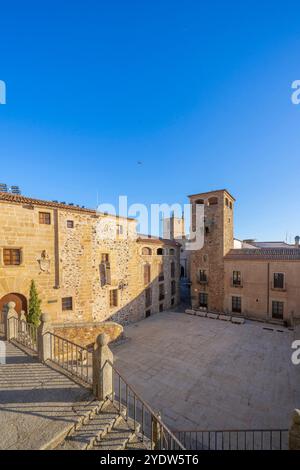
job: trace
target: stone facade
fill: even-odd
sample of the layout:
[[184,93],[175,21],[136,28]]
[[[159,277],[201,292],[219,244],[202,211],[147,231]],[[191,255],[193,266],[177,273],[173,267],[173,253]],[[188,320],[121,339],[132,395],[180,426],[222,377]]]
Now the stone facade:
[[[204,210],[203,244],[203,248],[191,252],[190,257],[190,271],[192,308],[200,306],[200,293],[202,296],[202,304],[206,298],[207,304],[207,308],[211,311],[221,312],[223,310],[224,294],[224,256],[233,246],[233,212],[234,198],[225,190],[221,190],[211,192],[198,194],[189,196],[192,207],[192,226],[193,232],[196,228],[195,214],[197,204],[202,205]],[[203,274],[200,280],[200,270]]]
[[[248,259],[234,259],[229,255],[225,259],[225,278],[224,309],[226,313],[231,313],[233,308],[232,303],[233,297],[239,297],[241,308],[240,315],[251,318],[269,321],[280,320],[292,325],[296,319],[300,319],[300,260],[288,260],[264,259]],[[274,275],[281,272],[284,276],[284,283],[282,288],[276,288],[274,285]],[[236,287],[233,283],[233,271],[241,273],[241,285]],[[278,302],[282,303],[282,312],[274,312],[274,302],[278,306]]]
[[[4,193],[0,193],[0,310],[15,295],[14,301],[20,299],[19,310],[27,310],[30,284],[31,280],[35,281],[42,303],[42,310],[50,314],[52,322],[61,324],[67,322],[78,323],[111,320],[124,324],[144,318],[149,309],[145,307],[145,291],[143,265],[145,258],[140,252],[145,243],[165,250],[161,258],[165,272],[165,300],[159,303],[158,282],[155,278],[155,272],[158,256],[151,257],[153,290],[152,297],[151,314],[158,312],[160,308],[166,309],[179,302],[179,259],[180,247],[177,243],[160,239],[141,239],[136,232],[136,221],[132,219],[125,219],[97,213],[92,210]],[[169,276],[171,258],[176,266],[176,293],[172,295],[170,286],[172,281]],[[9,256],[16,257],[10,261]]]
[[241,242],[234,239],[233,234],[234,198],[225,190],[210,192],[190,196],[192,207],[192,229],[195,230],[195,208],[198,203],[204,208],[203,247],[190,253],[191,290],[192,304],[193,308],[203,307],[212,312],[223,312],[265,321],[277,321],[281,323],[293,324],[300,320],[300,257],[299,236],[295,240],[295,245],[289,245],[283,242],[256,242],[252,240]]

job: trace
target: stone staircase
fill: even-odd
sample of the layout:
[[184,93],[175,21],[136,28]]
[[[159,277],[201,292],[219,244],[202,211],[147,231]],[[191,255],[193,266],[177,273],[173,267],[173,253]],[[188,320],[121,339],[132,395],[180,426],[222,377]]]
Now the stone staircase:
[[80,421],[72,427],[66,436],[58,443],[51,447],[54,450],[136,450],[140,449],[151,450],[151,441],[145,437],[142,439],[139,425],[134,425],[134,421],[129,418],[125,421],[125,408],[122,406],[121,414],[114,404],[109,400],[101,402],[95,400]]

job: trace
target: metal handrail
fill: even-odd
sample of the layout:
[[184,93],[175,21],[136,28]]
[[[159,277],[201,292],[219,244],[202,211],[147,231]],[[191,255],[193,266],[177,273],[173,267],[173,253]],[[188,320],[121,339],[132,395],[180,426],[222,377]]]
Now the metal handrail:
[[92,352],[85,347],[77,344],[52,332],[46,332],[45,335],[50,335],[50,359],[48,359],[63,369],[90,385],[92,384]]
[[[111,397],[109,397],[113,403],[117,402],[118,409],[126,421],[132,419],[133,421],[134,429],[137,433],[142,441],[149,438],[151,449],[168,450],[185,450],[185,448],[181,442],[163,422],[159,414],[154,411],[151,407],[127,381],[116,367],[108,359],[104,366],[109,365],[117,377],[117,390],[118,394],[116,394],[115,389],[114,376],[113,379],[113,389]],[[129,402],[132,397],[132,403]],[[123,383],[123,391],[122,388],[122,381]]]
[[227,430],[173,430],[173,434],[182,442],[186,449],[193,450],[277,450],[288,449],[288,429],[229,429]]

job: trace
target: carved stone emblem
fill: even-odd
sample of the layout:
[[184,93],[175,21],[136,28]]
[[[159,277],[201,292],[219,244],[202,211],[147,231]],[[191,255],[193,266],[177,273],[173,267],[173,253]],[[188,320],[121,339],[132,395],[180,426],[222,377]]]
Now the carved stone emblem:
[[40,267],[41,272],[50,273],[50,260],[46,250],[43,250],[41,254],[41,256],[38,260]]

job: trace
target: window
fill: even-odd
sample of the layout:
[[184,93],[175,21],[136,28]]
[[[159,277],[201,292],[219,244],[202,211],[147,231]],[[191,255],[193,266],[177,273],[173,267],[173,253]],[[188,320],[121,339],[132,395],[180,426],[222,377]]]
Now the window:
[[119,224],[117,224],[117,235],[123,235],[124,231],[124,229],[123,225]]
[[74,228],[74,221],[72,220],[67,220],[67,228]]
[[149,288],[145,290],[145,307],[147,308],[151,306],[152,304],[152,290],[153,289]]
[[41,224],[45,224],[50,225],[51,223],[51,217],[50,213],[46,212],[39,212],[39,223]]
[[272,317],[278,319],[283,319],[284,307],[284,303],[279,301],[272,301]]
[[233,286],[241,286],[241,272],[239,271],[233,271],[233,275],[232,280]]
[[197,226],[196,228],[197,222],[197,205],[204,205],[204,201],[203,199],[199,199],[194,202],[192,206],[192,229],[195,233]]
[[202,283],[207,283],[208,281],[207,271],[205,270],[200,270],[199,273],[199,282]]
[[199,306],[201,307],[208,308],[208,294],[204,292],[201,292],[199,295]]
[[231,210],[232,208],[232,202],[230,200],[229,206]]
[[152,250],[148,247],[144,247],[142,250],[142,255],[152,255]]
[[146,285],[150,283],[151,281],[151,268],[150,264],[146,264],[145,266],[144,264],[144,285]]
[[101,255],[101,263],[99,268],[100,272],[100,280],[101,286],[110,285],[111,283],[111,271],[109,254],[105,254],[107,253]]
[[3,259],[4,265],[20,265],[21,263],[21,250],[19,249],[4,249],[3,252]]
[[172,296],[176,295],[176,281],[172,281],[171,284],[171,294]]
[[147,318],[151,316],[151,310],[147,310],[145,314],[146,319]]
[[164,310],[164,306],[165,305],[161,304],[159,306],[159,312],[163,312]]
[[164,280],[164,268],[162,262],[160,265],[159,263],[158,272],[158,276],[159,282],[165,281]]
[[165,299],[165,293],[164,284],[160,284],[159,287],[159,301],[161,301]]
[[225,205],[228,207],[229,206],[229,202],[228,198],[225,198]]
[[241,298],[242,297],[234,296],[232,298],[232,312],[237,313],[241,313],[242,309],[241,308]]
[[174,278],[175,278],[176,272],[176,267],[175,262],[172,262],[171,265],[171,277]]
[[174,306],[175,305],[175,301],[174,297],[172,298],[171,299],[171,306]]
[[284,287],[284,274],[282,273],[274,273],[273,281],[273,285],[275,289],[283,289]]
[[169,254],[171,255],[175,255],[175,248],[174,250],[173,248],[169,250]]
[[66,298],[62,298],[62,310],[64,311],[69,310],[73,310],[73,301],[72,297],[64,297]]
[[218,203],[218,198],[216,197],[212,197],[208,199],[208,202],[209,206],[213,205],[217,205]]
[[110,307],[117,307],[118,305],[118,291],[117,289],[113,289],[111,290],[110,291]]
[[158,248],[157,251],[157,255],[162,256],[163,256],[164,252],[165,251],[161,248]]

